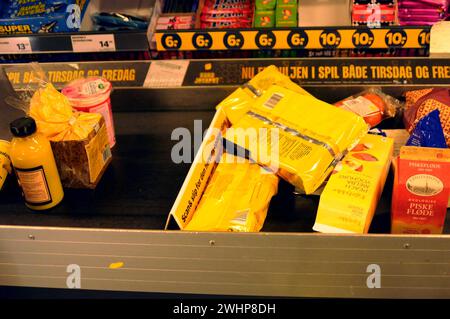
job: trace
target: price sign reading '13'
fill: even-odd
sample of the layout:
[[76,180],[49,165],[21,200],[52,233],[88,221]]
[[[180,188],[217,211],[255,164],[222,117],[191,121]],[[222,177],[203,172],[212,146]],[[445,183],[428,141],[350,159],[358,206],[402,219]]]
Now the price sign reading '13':
[[16,54],[31,53],[32,51],[30,41],[28,37],[13,37],[9,38],[0,38],[0,54]]
[[430,27],[389,27],[379,28],[355,27],[328,27],[323,29],[319,28],[266,29],[230,30],[179,31],[160,31],[156,33],[157,49],[161,51],[170,50],[190,51],[201,50],[275,50],[304,49],[308,50],[333,49],[387,49],[391,48],[420,49],[429,47],[430,41]]

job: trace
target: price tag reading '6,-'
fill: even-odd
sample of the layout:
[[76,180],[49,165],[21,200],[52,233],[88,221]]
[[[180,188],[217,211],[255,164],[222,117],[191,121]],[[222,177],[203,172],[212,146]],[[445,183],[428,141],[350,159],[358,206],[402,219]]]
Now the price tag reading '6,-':
[[115,40],[113,34],[100,34],[96,35],[71,35],[72,47],[74,52],[91,52],[112,51],[116,51]]
[[30,41],[28,37],[13,37],[9,38],[8,37],[4,38],[0,38],[0,54],[12,54],[31,53],[32,51]]

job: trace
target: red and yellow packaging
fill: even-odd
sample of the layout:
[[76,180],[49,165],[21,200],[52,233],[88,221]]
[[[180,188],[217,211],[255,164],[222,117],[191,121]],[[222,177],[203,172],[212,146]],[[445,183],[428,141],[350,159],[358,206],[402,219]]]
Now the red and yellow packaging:
[[400,234],[442,234],[444,226],[450,189],[450,149],[425,148],[419,147],[405,146],[401,148],[400,155],[395,162],[395,177],[392,201],[391,233]]
[[393,152],[394,140],[383,136],[367,134],[344,158],[335,169],[321,195],[317,216],[313,230],[325,233],[368,233],[378,202],[383,190],[389,170]]

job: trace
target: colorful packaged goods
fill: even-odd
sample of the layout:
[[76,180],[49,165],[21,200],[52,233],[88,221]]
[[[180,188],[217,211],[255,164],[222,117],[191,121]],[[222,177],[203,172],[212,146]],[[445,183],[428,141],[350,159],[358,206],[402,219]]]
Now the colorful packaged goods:
[[111,153],[106,124],[102,115],[98,113],[75,112],[66,97],[55,89],[52,84],[48,83],[35,92],[30,102],[29,115],[36,120],[38,131],[50,140],[63,186],[70,188],[95,188],[104,172],[111,161]]
[[275,11],[256,11],[255,14],[254,23],[254,27],[257,28],[270,28],[275,27]]
[[0,7],[0,34],[17,34],[40,33],[63,32],[71,32],[78,31],[89,3],[89,0],[76,0],[58,1],[52,0],[42,1],[38,0],[18,1],[9,0]]
[[406,93],[406,103],[404,115],[404,122],[405,126],[410,133],[414,131],[415,128],[421,119],[426,116],[432,111],[439,110],[439,116],[444,135],[448,146],[450,146],[450,89],[446,88],[437,88],[435,89],[430,89],[410,91]]
[[365,25],[369,27],[376,27],[387,26],[396,24],[396,14],[397,8],[393,1],[362,1],[354,0],[352,7],[352,24],[357,26],[360,25]]
[[354,95],[334,104],[342,109],[350,111],[364,118],[365,121],[372,127],[374,127],[381,123],[383,119],[394,117],[396,114],[397,109],[401,108],[402,106],[401,102],[394,98],[384,93],[378,88],[370,88],[358,94]]
[[398,14],[399,24],[404,26],[415,25],[433,25],[438,22],[445,19],[448,15],[449,1],[447,0],[418,0],[414,1],[408,0],[398,0]]
[[298,11],[298,8],[296,3],[290,4],[283,4],[282,1],[278,1],[276,8],[276,26],[279,27],[297,27],[298,23],[297,15]]
[[[273,84],[279,70],[273,67],[264,70],[255,78],[253,83],[264,83],[264,90],[253,86],[251,81],[225,99],[219,106],[223,109],[232,122],[232,127],[227,131],[225,136],[227,140],[250,152],[250,157],[261,165],[271,167],[279,176],[308,194],[313,193],[325,180],[350,147],[355,144],[368,132],[368,127],[362,118],[350,112],[335,107],[306,94],[299,93],[288,88],[284,85]],[[249,130],[256,133],[243,137],[240,132]]]
[[325,233],[358,233],[363,234],[368,233],[371,223],[384,187],[389,170],[393,152],[394,140],[383,136],[368,134],[353,148],[337,166],[333,172],[321,195],[316,219],[313,230]]
[[157,21],[156,30],[184,30],[193,29],[195,26],[195,14],[187,14],[169,15],[165,14],[165,15],[159,17]]
[[442,234],[447,211],[448,200],[450,193],[450,149],[427,148],[410,146],[404,146],[401,150],[399,158],[395,162],[395,176],[392,200],[391,233],[398,234]]
[[244,159],[240,159],[232,155],[224,153],[212,176],[211,177],[191,220],[183,230],[196,231],[226,231],[249,232],[257,232],[261,230],[265,221],[271,198],[277,193],[278,185],[278,176],[266,171],[256,164]]
[[253,23],[254,3],[250,0],[206,0],[201,13],[201,28],[204,29],[239,28],[251,28]]
[[257,11],[264,11],[268,10],[271,11],[275,10],[275,8],[277,4],[277,0],[256,0],[255,2],[255,6]]

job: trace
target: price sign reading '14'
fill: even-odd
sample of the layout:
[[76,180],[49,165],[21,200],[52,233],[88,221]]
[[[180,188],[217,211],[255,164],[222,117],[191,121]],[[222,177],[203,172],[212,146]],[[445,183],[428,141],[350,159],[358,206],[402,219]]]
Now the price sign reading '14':
[[72,47],[74,52],[93,52],[112,51],[116,51],[115,39],[113,34],[98,34],[94,35],[71,35]]
[[308,50],[327,49],[384,49],[393,48],[420,49],[429,47],[430,41],[430,27],[390,27],[378,28],[356,27],[328,27],[323,29],[315,28],[269,29],[231,30],[176,31],[176,30],[156,32],[157,49],[162,51],[171,50],[189,51],[202,50],[263,50],[304,49]]
[[13,37],[9,38],[8,37],[4,38],[0,38],[0,54],[16,54],[31,53],[32,51],[30,41],[28,37]]

